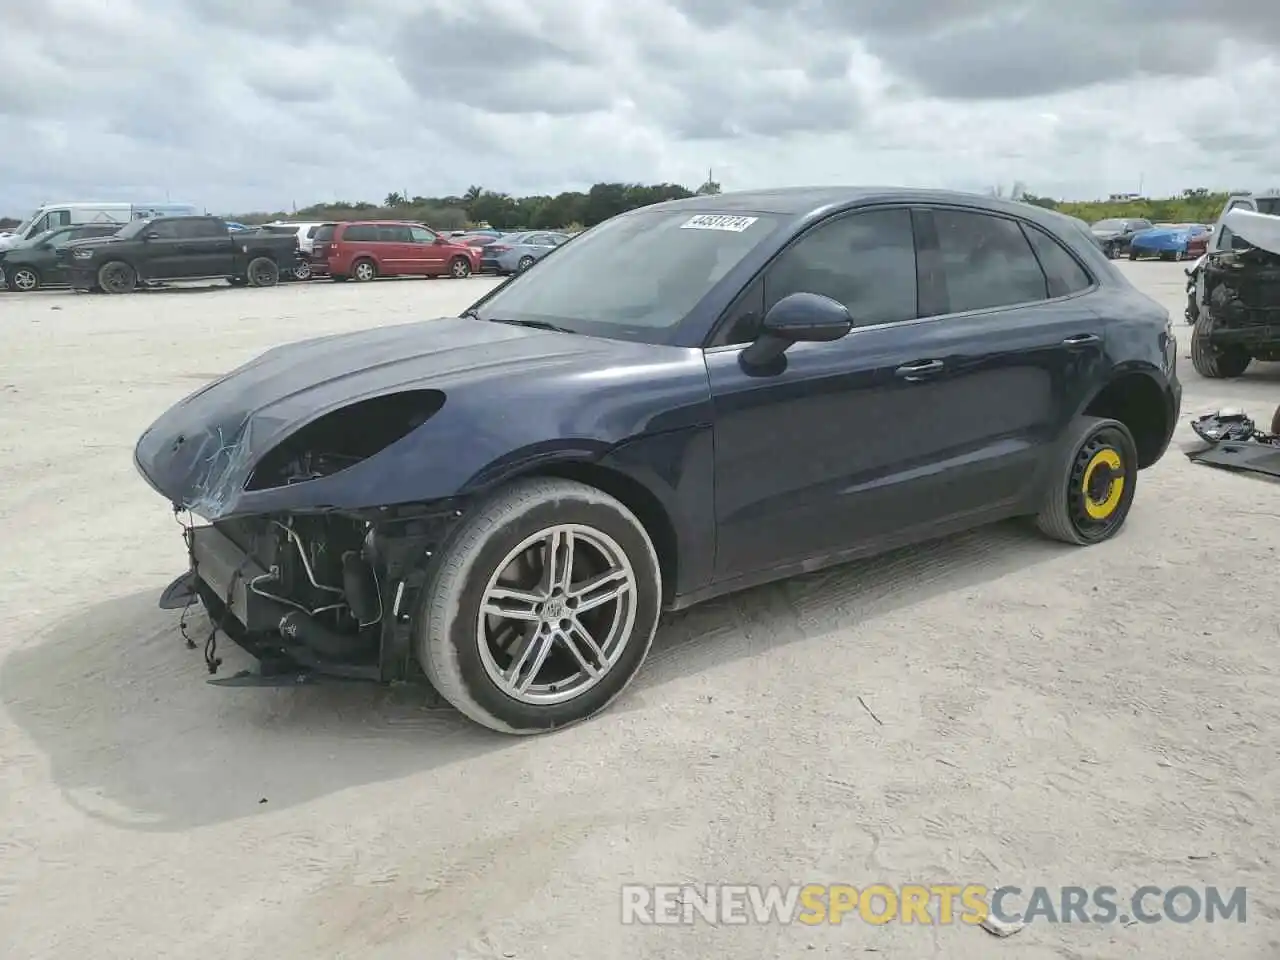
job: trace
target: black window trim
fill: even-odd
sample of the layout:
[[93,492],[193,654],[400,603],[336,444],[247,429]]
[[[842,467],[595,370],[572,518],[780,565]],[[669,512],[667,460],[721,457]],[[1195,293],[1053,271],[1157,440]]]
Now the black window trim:
[[[1059,240],[1049,231],[1030,220],[999,211],[959,204],[916,202],[874,203],[842,210],[815,222],[792,238],[772,256],[743,287],[713,324],[702,346],[704,354],[743,350],[748,344],[712,344],[748,296],[752,295],[766,272],[780,256],[812,231],[846,217],[873,210],[907,209],[911,214],[917,261],[917,317],[901,320],[855,326],[849,335],[866,331],[1002,312],[1040,304],[1056,304],[1093,293],[1101,286],[1101,280],[1070,247]],[[939,313],[920,316],[925,295],[922,283],[922,261],[927,257],[939,265],[940,250],[932,214],[937,209],[992,216],[1012,221],[1022,229],[1027,244],[1046,279],[1047,294],[1048,275],[1025,231],[1030,228],[1039,230],[1072,257],[1090,279],[1090,285],[1082,290],[1060,296],[968,311]]]

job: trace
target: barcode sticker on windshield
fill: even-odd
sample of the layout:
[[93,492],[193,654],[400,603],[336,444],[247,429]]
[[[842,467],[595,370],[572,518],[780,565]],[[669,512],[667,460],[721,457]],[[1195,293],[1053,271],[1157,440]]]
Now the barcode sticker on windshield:
[[755,217],[716,215],[696,215],[680,226],[684,229],[692,229],[715,230],[734,232],[743,232],[759,219]]

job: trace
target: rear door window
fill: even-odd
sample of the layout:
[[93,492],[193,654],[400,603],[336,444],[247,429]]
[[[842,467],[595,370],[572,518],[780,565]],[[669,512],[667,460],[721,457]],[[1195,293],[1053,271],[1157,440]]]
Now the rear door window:
[[1045,300],[1048,296],[1048,285],[1045,274],[1018,223],[1010,219],[976,212],[941,209],[932,211],[938,238],[942,277],[949,313],[956,313],[1004,307]]
[[403,226],[397,225],[382,225],[377,228],[378,238],[381,242],[400,243],[411,243],[413,239],[410,229],[407,225]]

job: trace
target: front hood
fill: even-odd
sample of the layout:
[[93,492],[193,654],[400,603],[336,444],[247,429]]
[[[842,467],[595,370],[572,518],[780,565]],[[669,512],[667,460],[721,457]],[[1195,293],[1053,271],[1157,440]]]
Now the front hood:
[[[249,510],[244,489],[257,463],[280,442],[320,416],[362,400],[410,389],[434,389],[445,393],[444,413],[481,410],[480,420],[498,439],[510,439],[520,418],[535,419],[540,411],[522,410],[522,389],[527,398],[530,384],[544,386],[599,379],[602,372],[615,379],[629,368],[659,381],[662,362],[688,370],[685,350],[546,331],[466,318],[446,318],[325,337],[276,347],[178,402],[142,435],[135,449],[136,465],[151,485],[177,506],[211,519]],[[469,437],[477,446],[492,438]],[[556,402],[573,390],[562,388]]]

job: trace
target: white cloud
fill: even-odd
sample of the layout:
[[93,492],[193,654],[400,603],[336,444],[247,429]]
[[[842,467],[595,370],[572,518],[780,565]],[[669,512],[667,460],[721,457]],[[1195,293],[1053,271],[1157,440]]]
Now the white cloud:
[[188,0],[8,0],[0,47],[0,211],[20,215],[40,201],[75,197],[191,200],[217,211],[277,209],[329,199],[378,199],[394,189],[425,195],[458,194],[473,183],[523,194],[584,188],[596,180],[699,183],[710,166],[728,189],[809,183],[877,183],[977,188],[1020,180],[1036,193],[1089,197],[1143,185],[1149,191],[1266,185],[1280,136],[1266,120],[1280,71],[1270,52],[1280,17],[1267,6],[1217,22],[1205,12],[1104,4],[937,3],[926,17],[898,5],[746,0],[665,0],[634,6],[603,0],[473,0],[466,4],[404,0],[261,0],[250,7]]

